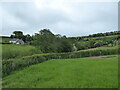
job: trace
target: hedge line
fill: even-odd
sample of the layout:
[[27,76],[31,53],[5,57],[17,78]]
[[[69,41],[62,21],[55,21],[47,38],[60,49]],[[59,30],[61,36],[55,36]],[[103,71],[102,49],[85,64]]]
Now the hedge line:
[[87,57],[94,56],[109,55],[118,54],[118,49],[107,49],[103,50],[99,50],[83,51],[77,52],[61,53],[55,53],[41,54],[37,54],[30,56],[23,57],[19,59],[16,60],[16,59],[3,60],[2,63],[2,76],[8,75],[9,74],[13,71],[21,69],[25,67],[27,67],[31,65],[41,63],[41,62],[53,59],[61,59],[74,58],[78,58]]

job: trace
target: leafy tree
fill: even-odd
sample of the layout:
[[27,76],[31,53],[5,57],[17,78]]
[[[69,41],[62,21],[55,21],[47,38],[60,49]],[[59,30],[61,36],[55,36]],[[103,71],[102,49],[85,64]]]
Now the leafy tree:
[[48,29],[44,29],[40,31],[38,31],[40,32],[34,35],[36,36],[33,36],[33,40],[32,44],[35,45],[44,52],[46,53],[55,52],[70,52],[72,49],[71,50],[72,46],[70,45],[72,45],[69,39],[66,38],[68,37],[63,36],[63,37],[60,35],[55,35]]
[[67,39],[66,39],[63,37],[60,43],[60,45],[61,49],[60,47],[61,50],[59,51],[64,52],[71,52],[73,50],[73,46],[71,42]]
[[51,52],[55,50],[52,50],[53,48],[52,44],[54,43],[55,35],[48,29],[44,29],[40,31],[38,32],[40,33],[35,34],[34,38],[33,36],[33,40],[32,44],[37,46],[39,48],[44,52]]
[[29,42],[32,41],[32,38],[28,33],[26,36],[25,34],[26,40],[27,41]]
[[22,39],[23,37],[23,32],[21,31],[14,31],[13,33],[13,37],[16,38]]

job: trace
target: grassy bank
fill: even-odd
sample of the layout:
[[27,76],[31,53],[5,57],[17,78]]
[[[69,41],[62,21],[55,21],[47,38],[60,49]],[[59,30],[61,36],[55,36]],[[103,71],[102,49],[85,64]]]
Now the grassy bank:
[[6,59],[19,57],[26,56],[38,53],[41,53],[41,51],[36,48],[36,47],[28,45],[22,45],[8,44],[3,44],[2,47],[2,59]]
[[23,70],[14,72],[10,75],[7,76],[3,78],[3,88],[117,88],[118,84],[118,62],[117,57],[113,56],[112,57],[100,58],[93,59],[89,58],[73,59],[57,59],[44,62],[40,64],[34,65],[31,66]]

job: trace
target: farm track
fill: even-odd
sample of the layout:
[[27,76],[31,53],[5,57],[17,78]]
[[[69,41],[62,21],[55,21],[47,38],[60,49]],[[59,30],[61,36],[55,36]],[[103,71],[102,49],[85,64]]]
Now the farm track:
[[[105,58],[104,57],[114,58],[112,57],[108,57],[112,55],[107,55],[105,56],[100,56],[88,57],[83,57],[86,58],[94,58],[92,59],[99,58],[103,58],[101,57]],[[119,55],[114,55],[116,57]]]

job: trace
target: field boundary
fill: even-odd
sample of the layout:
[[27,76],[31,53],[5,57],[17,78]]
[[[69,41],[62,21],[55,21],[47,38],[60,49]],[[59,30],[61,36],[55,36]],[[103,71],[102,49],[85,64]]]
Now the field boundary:
[[95,56],[99,56],[103,55],[101,56],[108,55],[114,55],[118,54],[118,49],[107,49],[103,50],[97,50],[87,51],[77,52],[61,53],[53,53],[41,54],[37,54],[29,56],[25,56],[16,60],[17,59],[14,59],[2,60],[2,77],[3,77],[10,74],[11,72],[22,69],[31,65],[37,64],[48,60],[55,59],[61,59],[76,58],[90,57]]

